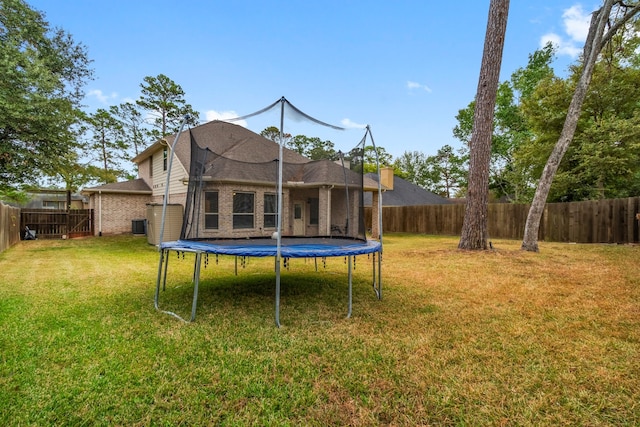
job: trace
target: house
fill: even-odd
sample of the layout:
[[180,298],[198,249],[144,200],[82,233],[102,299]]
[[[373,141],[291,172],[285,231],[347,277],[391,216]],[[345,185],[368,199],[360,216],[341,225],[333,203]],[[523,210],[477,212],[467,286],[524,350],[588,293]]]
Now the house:
[[[382,206],[406,206],[425,205],[448,204],[454,203],[450,199],[442,197],[415,184],[393,175],[393,169],[389,167],[385,167],[380,170],[382,190]],[[372,206],[372,197],[370,193],[364,193],[364,202],[365,206]],[[364,175],[375,182],[378,182],[378,175],[374,173]]]
[[37,190],[29,190],[27,193],[29,197],[29,201],[21,206],[22,208],[29,209],[49,209],[54,210],[79,209],[84,209],[86,201],[82,195],[69,192],[65,190],[45,189],[39,189]]
[[144,179],[139,178],[129,181],[106,184],[98,187],[84,188],[81,193],[89,197],[89,209],[94,209],[95,235],[110,234],[121,234],[131,232],[132,228],[132,221],[146,218],[146,205],[153,201],[153,193],[150,187]]
[[[276,201],[280,148],[278,144],[241,126],[221,121],[212,121],[181,133],[175,146],[168,191],[168,203],[183,205],[187,214],[197,218],[198,238],[231,238],[270,237],[276,229]],[[283,236],[326,236],[337,234],[354,236],[361,221],[356,193],[359,189],[359,175],[329,160],[313,161],[291,150],[283,148],[282,229]],[[98,233],[130,233],[132,221],[145,217],[147,205],[163,203],[171,150],[176,135],[171,135],[153,144],[133,159],[138,166],[138,180],[85,189],[83,193],[89,196],[90,207],[95,209]],[[192,140],[196,145],[193,152],[198,158],[193,163],[201,168],[201,187],[197,188],[199,204],[194,213],[187,204],[190,186],[189,178],[192,161]],[[365,191],[377,191],[377,182],[365,178]],[[207,160],[199,159],[200,155],[208,155]]]

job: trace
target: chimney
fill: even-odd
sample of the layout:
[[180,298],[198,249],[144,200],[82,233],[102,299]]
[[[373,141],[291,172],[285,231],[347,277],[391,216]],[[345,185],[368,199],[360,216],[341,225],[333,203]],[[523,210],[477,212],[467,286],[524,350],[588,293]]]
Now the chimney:
[[381,185],[385,187],[389,191],[393,190],[394,184],[394,177],[393,168],[391,167],[383,167],[381,168],[380,169],[380,173]]

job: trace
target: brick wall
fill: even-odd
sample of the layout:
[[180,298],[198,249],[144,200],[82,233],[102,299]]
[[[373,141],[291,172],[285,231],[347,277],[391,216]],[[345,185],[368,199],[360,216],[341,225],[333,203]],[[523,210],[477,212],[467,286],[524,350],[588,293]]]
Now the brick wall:
[[[203,236],[214,238],[217,237],[232,237],[236,238],[255,237],[269,237],[275,230],[275,228],[264,228],[264,194],[275,194],[277,189],[270,187],[251,185],[217,186],[209,183],[205,188],[205,191],[218,191],[219,230],[204,230],[204,210],[201,214],[200,221],[200,226]],[[250,229],[233,229],[233,192],[248,192],[254,194],[254,228]],[[283,201],[285,205],[285,211],[288,215],[288,210],[286,207],[288,200],[288,191],[285,190]],[[284,217],[284,223],[283,234],[287,234],[288,218],[285,213]]]
[[111,193],[103,193],[102,195],[95,193],[90,196],[90,208],[94,209],[95,229],[96,235],[103,234],[118,234],[131,233],[132,229],[132,220],[141,219],[146,219],[146,204],[152,201],[150,195],[138,195]]

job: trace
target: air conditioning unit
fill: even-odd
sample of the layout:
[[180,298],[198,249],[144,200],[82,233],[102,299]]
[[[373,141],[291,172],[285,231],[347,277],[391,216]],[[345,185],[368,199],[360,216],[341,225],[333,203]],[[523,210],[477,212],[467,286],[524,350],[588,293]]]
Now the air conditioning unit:
[[136,220],[132,220],[132,234],[135,235],[146,235],[146,220],[144,219],[134,219]]

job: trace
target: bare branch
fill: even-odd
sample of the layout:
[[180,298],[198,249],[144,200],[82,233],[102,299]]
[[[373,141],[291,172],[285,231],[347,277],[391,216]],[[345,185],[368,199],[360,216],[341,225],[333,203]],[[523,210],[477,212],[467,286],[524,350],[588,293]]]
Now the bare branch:
[[634,16],[640,12],[640,2],[634,6],[626,5],[622,2],[619,2],[620,6],[626,8],[631,8],[625,12],[624,16],[617,21],[614,25],[609,28],[607,32],[603,36],[599,47],[600,51],[611,39],[616,32],[623,26]]

